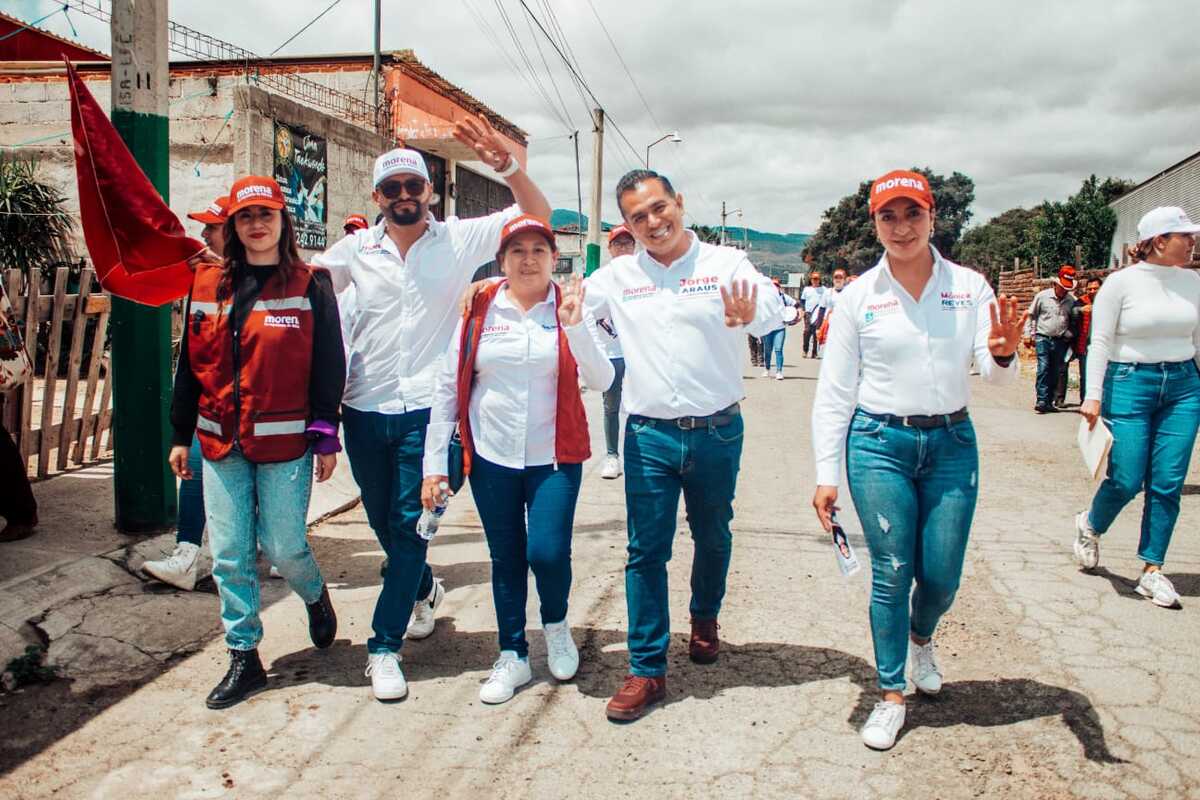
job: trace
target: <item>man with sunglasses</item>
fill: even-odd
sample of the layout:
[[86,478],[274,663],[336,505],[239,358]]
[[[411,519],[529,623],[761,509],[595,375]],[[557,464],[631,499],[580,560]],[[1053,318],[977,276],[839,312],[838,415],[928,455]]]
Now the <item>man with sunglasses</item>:
[[384,217],[375,226],[353,233],[313,260],[330,271],[337,292],[353,286],[357,295],[347,343],[350,352],[343,415],[346,448],[354,478],[359,485],[367,517],[387,556],[383,585],[373,616],[367,670],[377,700],[398,700],[408,694],[398,655],[404,638],[422,638],[433,633],[435,612],[445,593],[426,563],[427,542],[415,532],[421,506],[422,461],[434,379],[458,321],[458,301],[477,269],[495,258],[504,224],[523,213],[548,220],[552,209],[486,119],[470,117],[456,124],[454,135],[508,183],[517,204],[482,218],[435,220],[428,210],[435,194],[423,156],[413,149],[395,149],[379,157],[375,163],[373,197]]

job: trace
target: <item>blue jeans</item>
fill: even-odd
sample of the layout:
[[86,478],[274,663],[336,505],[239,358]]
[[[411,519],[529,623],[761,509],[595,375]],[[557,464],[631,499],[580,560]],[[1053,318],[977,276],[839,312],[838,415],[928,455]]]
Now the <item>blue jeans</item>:
[[372,622],[374,635],[367,641],[368,653],[399,652],[415,602],[429,595],[433,587],[432,573],[426,562],[428,543],[415,532],[421,512],[420,494],[425,437],[430,415],[429,408],[396,415],[361,411],[345,406],[343,410],[343,427],[347,455],[369,522],[387,557],[387,566]]
[[777,365],[777,371],[782,372],[784,362],[783,351],[786,334],[786,328],[781,328],[766,334],[763,338],[763,353],[764,369],[771,370],[772,356],[774,354]]
[[193,475],[192,480],[182,480],[179,485],[178,502],[177,543],[190,543],[200,547],[202,543],[205,521],[205,510],[203,492],[203,458],[198,438],[194,436],[188,455],[188,465]]
[[1144,489],[1145,493],[1138,557],[1148,564],[1163,565],[1180,509],[1180,499],[1200,421],[1200,378],[1195,365],[1191,360],[1183,362],[1147,364],[1111,363],[1107,367],[1102,398],[1102,416],[1109,425],[1114,438],[1106,477],[1093,498],[1089,518],[1096,533],[1105,533],[1125,505]]
[[619,454],[619,417],[621,404],[623,379],[625,372],[625,362],[623,358],[610,358],[615,374],[613,382],[609,390],[603,393],[604,417],[604,427],[607,451],[608,455],[615,456]]
[[951,607],[958,588],[978,491],[978,456],[974,430],[970,419],[932,429],[918,429],[890,423],[859,410],[852,419],[847,445],[847,475],[850,491],[871,554],[872,570],[870,618],[880,689],[904,691],[905,668],[910,632],[921,638],[931,638],[942,615]]
[[492,586],[497,618],[500,650],[512,650],[523,658],[529,654],[525,633],[529,570],[533,570],[540,602],[540,614],[543,625],[565,621],[571,580],[571,544],[574,516],[582,475],[582,464],[546,465],[514,469],[494,464],[476,455],[472,463],[470,483],[489,548],[492,566]]
[[1041,407],[1051,406],[1056,389],[1059,374],[1066,369],[1065,359],[1071,340],[1067,338],[1054,338],[1042,335],[1036,335],[1035,342],[1037,356],[1036,397],[1036,404]]
[[681,430],[674,421],[629,417],[626,428],[625,482],[628,534],[628,559],[626,569],[626,595],[629,624],[628,641],[632,674],[647,678],[666,674],[670,627],[667,564],[671,557],[679,499],[682,490],[694,545],[690,610],[694,619],[717,619],[724,596],[732,542],[730,522],[743,441],[744,422],[739,415],[730,425]]
[[321,596],[324,581],[306,539],[306,519],[312,482],[313,458],[310,452],[292,461],[273,463],[254,463],[246,460],[236,448],[218,462],[205,459],[203,465],[206,509],[214,576],[221,603],[221,614],[229,649],[246,651],[256,648],[262,637],[257,561],[257,544],[305,604],[315,603]]

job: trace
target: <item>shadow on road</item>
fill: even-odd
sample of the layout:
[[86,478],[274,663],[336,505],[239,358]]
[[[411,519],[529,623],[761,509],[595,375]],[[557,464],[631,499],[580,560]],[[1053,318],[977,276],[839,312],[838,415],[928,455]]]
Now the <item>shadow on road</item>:
[[[1136,593],[1137,579],[1116,574],[1104,567],[1098,567],[1090,573],[1108,580],[1115,592],[1119,595],[1144,602],[1144,598]],[[1195,597],[1200,596],[1200,574],[1188,573],[1174,573],[1164,569],[1179,595],[1186,597]]]

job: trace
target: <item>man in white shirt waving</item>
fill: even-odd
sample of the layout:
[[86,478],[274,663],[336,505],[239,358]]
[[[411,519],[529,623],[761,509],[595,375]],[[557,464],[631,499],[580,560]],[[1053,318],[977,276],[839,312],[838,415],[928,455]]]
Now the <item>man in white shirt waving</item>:
[[343,415],[346,449],[370,524],[387,555],[387,566],[372,622],[373,635],[368,641],[368,671],[376,698],[395,701],[408,694],[398,655],[405,637],[422,638],[434,632],[434,613],[445,592],[426,564],[427,543],[414,530],[421,513],[422,460],[434,381],[458,319],[458,301],[477,268],[495,258],[503,226],[523,212],[548,220],[552,209],[486,120],[469,117],[456,125],[455,137],[475,150],[480,160],[499,173],[512,189],[517,205],[478,219],[434,219],[428,209],[434,191],[423,156],[412,149],[395,149],[379,157],[375,163],[373,197],[383,214],[381,223],[347,237],[313,261],[329,270],[338,293],[353,285],[356,293],[355,313],[347,343],[350,352]]
[[611,318],[621,333],[626,369],[623,399],[627,413],[625,466],[628,537],[626,588],[629,624],[630,673],[607,707],[609,719],[632,721],[666,696],[667,653],[670,633],[667,566],[675,533],[679,496],[682,491],[695,547],[692,574],[690,658],[698,663],[712,663],[718,656],[717,618],[724,595],[731,548],[732,504],[742,448],[743,424],[738,403],[744,396],[741,374],[744,335],[761,336],[777,323],[783,310],[778,293],[740,250],[703,244],[683,225],[683,201],[666,178],[648,170],[634,170],[620,179],[616,196],[626,225],[644,249],[618,258],[587,280],[585,300],[597,318]]

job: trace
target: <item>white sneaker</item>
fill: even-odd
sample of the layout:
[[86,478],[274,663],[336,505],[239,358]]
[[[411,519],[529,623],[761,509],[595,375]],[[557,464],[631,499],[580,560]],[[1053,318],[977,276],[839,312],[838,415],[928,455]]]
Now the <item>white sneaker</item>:
[[501,704],[512,698],[516,689],[532,680],[532,673],[527,659],[519,658],[515,651],[502,651],[498,660],[494,663],[492,673],[480,690],[480,701],[489,704]]
[[1077,535],[1073,543],[1073,547],[1075,559],[1082,569],[1089,570],[1094,569],[1098,566],[1100,557],[1099,548],[1099,535],[1095,533],[1088,519],[1088,511],[1084,510],[1077,515],[1075,520]]
[[780,381],[782,381],[784,378],[782,371],[777,371],[775,374],[775,380]]
[[768,369],[764,369],[761,375],[761,377],[765,378],[769,378],[770,376],[770,370]]
[[866,723],[861,730],[861,736],[865,745],[876,750],[888,750],[894,745],[897,734],[903,726],[905,720],[906,708],[905,704],[886,701],[877,702]]
[[601,471],[601,478],[610,480],[618,478],[622,473],[622,469],[619,457],[614,455],[608,455],[605,460],[604,464]]
[[186,591],[193,591],[196,582],[198,554],[200,549],[198,545],[186,542],[178,542],[171,556],[161,560],[147,561],[143,564],[143,570],[155,579]]
[[1180,597],[1170,580],[1159,570],[1143,572],[1135,589],[1137,593],[1149,599],[1156,605],[1167,608],[1171,608],[1180,605]]
[[368,653],[368,662],[364,675],[371,677],[373,695],[380,701],[400,700],[408,694],[407,683],[400,667],[400,656],[394,652]]
[[433,588],[427,597],[417,601],[414,605],[406,633],[406,638],[412,640],[418,640],[426,638],[434,632],[436,620],[435,613],[445,594],[441,579],[433,578]]
[[271,565],[269,569],[269,577],[272,579],[282,579],[282,576],[275,565]]
[[910,675],[917,690],[925,694],[933,695],[938,693],[942,687],[943,676],[935,653],[932,639],[924,645],[919,645],[909,639],[909,667]]
[[568,624],[565,620],[558,623],[550,623],[543,626],[547,650],[547,664],[550,672],[557,680],[562,681],[570,680],[576,674],[579,664],[579,655]]

